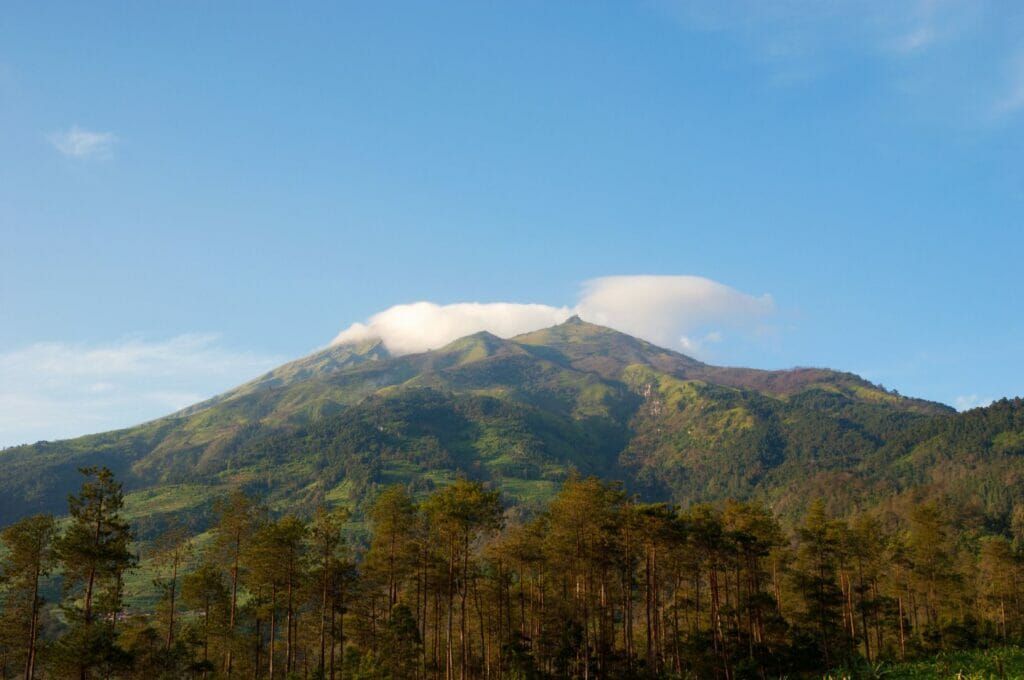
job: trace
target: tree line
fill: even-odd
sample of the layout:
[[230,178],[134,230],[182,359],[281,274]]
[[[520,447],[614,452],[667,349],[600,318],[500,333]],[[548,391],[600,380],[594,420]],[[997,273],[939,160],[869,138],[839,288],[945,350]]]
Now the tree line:
[[511,522],[498,491],[464,479],[419,498],[400,485],[379,490],[364,518],[371,532],[365,545],[345,541],[348,512],[323,506],[306,518],[275,513],[238,489],[217,504],[212,528],[197,537],[178,526],[163,531],[142,554],[159,597],[150,606],[127,605],[124,578],[140,565],[131,528],[122,516],[122,487],[106,468],[85,468],[81,491],[69,499],[68,518],[36,515],[3,529],[0,556],[0,666],[3,678],[242,678],[482,680],[581,678],[764,678],[813,676],[836,666],[916,657],[940,650],[1020,642],[1024,637],[1024,513],[1005,534],[980,535],[961,530],[954,510],[933,499],[903,512],[866,512],[844,518],[831,517],[819,499],[794,527],[786,527],[762,504],[734,501],[683,508],[638,502],[615,483],[572,476],[545,509],[527,521]]

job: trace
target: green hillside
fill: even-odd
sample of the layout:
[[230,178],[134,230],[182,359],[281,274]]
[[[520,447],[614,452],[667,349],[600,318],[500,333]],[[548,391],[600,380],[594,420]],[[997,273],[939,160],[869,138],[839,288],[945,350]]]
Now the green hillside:
[[[489,482],[526,510],[546,502],[571,470],[623,480],[628,490],[648,500],[693,501],[754,498],[768,501],[784,518],[798,515],[813,495],[825,496],[836,513],[913,490],[923,484],[966,503],[977,503],[990,522],[1006,522],[1023,473],[1019,402],[992,407],[1018,415],[986,419],[976,413],[957,415],[946,406],[893,394],[852,374],[819,369],[772,371],[715,367],[618,332],[573,318],[561,325],[505,340],[485,332],[462,338],[438,350],[394,358],[380,342],[332,347],[281,367],[231,391],[167,417],[124,430],[8,449],[0,453],[5,474],[0,481],[0,525],[37,511],[63,512],[68,494],[79,484],[78,466],[106,464],[126,483],[134,519],[145,533],[164,525],[171,516],[187,518],[197,528],[204,526],[214,499],[236,485],[265,496],[270,503],[300,511],[322,500],[356,508],[380,486],[399,482],[423,494],[460,476]],[[977,420],[985,420],[985,444],[968,436]]]

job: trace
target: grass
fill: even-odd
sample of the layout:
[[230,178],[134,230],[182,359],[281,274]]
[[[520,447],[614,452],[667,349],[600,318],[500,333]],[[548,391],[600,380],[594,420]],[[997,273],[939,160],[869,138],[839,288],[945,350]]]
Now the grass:
[[185,510],[196,507],[221,493],[224,489],[216,486],[193,484],[178,484],[131,492],[124,496],[124,506],[122,514],[125,519],[132,520],[153,515]]
[[901,663],[889,663],[883,662],[850,669],[839,669],[822,677],[826,680],[865,680],[878,678],[888,680],[995,680],[1024,678],[1024,649],[1014,646],[991,649],[944,652],[928,659]]
[[499,481],[499,487],[503,493],[520,503],[537,504],[549,501],[556,495],[559,484],[549,480],[533,480],[505,477]]

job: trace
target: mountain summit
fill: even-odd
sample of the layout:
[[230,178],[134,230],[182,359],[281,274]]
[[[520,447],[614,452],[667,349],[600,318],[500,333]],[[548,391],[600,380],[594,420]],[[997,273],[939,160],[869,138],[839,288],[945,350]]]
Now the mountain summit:
[[957,416],[947,406],[895,395],[852,374],[820,369],[769,371],[714,366],[574,316],[562,324],[506,339],[481,331],[435,350],[395,357],[378,341],[336,345],[284,365],[237,388],[163,418],[131,428],[64,441],[16,447],[1,453],[5,474],[0,482],[0,523],[37,511],[60,511],[68,494],[78,483],[78,466],[100,464],[113,468],[137,500],[134,518],[144,526],[159,526],[169,514],[184,513],[202,524],[214,499],[238,484],[297,511],[321,500],[358,507],[382,486],[399,482],[421,492],[463,476],[484,480],[502,489],[510,502],[527,507],[545,500],[572,471],[624,480],[628,489],[648,499],[682,502],[735,498],[762,498],[782,512],[798,511],[812,494],[836,484],[838,503],[854,503],[861,495],[900,491],[899,457],[887,457],[895,440],[912,443],[917,431]]

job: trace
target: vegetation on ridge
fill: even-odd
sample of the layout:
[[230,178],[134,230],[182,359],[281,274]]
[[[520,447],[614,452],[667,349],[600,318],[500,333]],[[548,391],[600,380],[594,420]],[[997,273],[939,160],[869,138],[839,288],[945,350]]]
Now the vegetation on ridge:
[[[880,453],[896,433],[918,432],[917,424],[949,416],[947,407],[896,396],[849,374],[813,369],[774,372],[713,367],[618,332],[576,320],[506,341],[483,332],[429,352],[392,358],[380,343],[332,347],[282,367],[232,391],[168,417],[129,429],[60,442],[44,442],[0,451],[5,474],[0,480],[0,522],[39,512],[59,512],[83,465],[105,464],[124,480],[130,504],[134,494],[182,495],[174,507],[153,503],[148,517],[138,517],[142,535],[166,525],[172,515],[199,529],[208,524],[217,490],[239,485],[276,503],[305,508],[325,500],[361,512],[365,501],[382,485],[413,482],[424,493],[459,476],[492,483],[528,509],[545,501],[573,469],[623,480],[627,488],[649,500],[686,502],[734,497],[764,499],[789,519],[798,516],[812,493],[827,495],[838,513],[856,506],[863,497],[902,492],[902,478],[888,470],[898,459]],[[1006,520],[1006,503],[983,503],[988,511]],[[976,492],[971,484],[949,487],[964,500]],[[979,462],[978,483],[991,485],[985,461]],[[1009,459],[1000,475],[1017,464]]]

